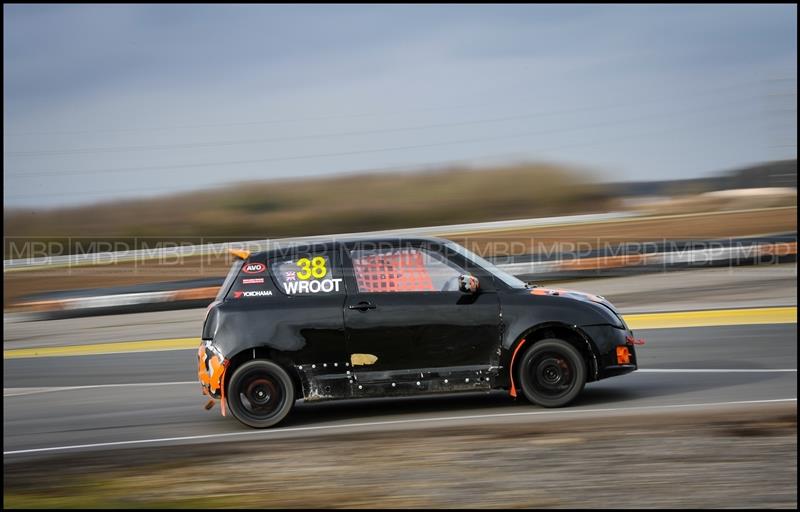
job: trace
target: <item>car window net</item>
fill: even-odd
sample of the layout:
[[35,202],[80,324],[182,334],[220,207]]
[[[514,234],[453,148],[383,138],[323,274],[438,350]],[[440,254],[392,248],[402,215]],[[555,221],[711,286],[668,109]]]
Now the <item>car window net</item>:
[[353,251],[351,255],[353,263],[353,267],[359,291],[363,293],[415,291],[436,291],[430,274],[424,260],[424,255],[421,251],[412,249],[404,249],[389,252],[375,253],[365,253],[361,251]]

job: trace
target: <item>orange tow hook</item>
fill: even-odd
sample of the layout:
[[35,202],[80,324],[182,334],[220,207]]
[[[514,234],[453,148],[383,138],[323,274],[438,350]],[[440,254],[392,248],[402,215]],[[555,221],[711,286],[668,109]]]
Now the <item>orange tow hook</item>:
[[626,343],[630,345],[643,345],[645,344],[645,340],[641,338],[637,339],[636,339],[632,336],[626,336]]
[[205,411],[206,410],[209,410],[214,406],[216,402],[214,399],[210,399],[204,406]]

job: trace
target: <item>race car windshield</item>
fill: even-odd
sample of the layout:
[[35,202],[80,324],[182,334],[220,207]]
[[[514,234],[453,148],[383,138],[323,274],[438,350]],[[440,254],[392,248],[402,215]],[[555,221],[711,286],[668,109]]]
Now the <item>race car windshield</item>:
[[497,266],[460,245],[452,242],[448,242],[447,246],[466,258],[471,262],[485,269],[507,285],[512,288],[528,288],[527,284],[514,276],[498,268]]

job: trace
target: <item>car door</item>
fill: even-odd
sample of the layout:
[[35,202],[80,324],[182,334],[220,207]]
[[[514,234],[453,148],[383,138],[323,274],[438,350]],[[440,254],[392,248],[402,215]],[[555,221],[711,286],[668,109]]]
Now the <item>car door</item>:
[[265,337],[273,341],[273,348],[287,351],[300,376],[306,401],[350,396],[349,354],[347,348],[342,314],[345,300],[345,290],[340,265],[333,250],[322,247],[298,247],[274,255],[266,262],[275,285],[276,300],[264,302],[270,306],[262,331]]
[[435,247],[427,243],[363,243],[349,245],[343,252],[347,295],[344,313],[347,344],[359,388],[363,393],[381,395],[396,391],[400,393],[453,390],[463,388],[489,387],[490,367],[496,364],[500,335],[499,301],[490,279],[476,294],[462,293],[458,288],[458,275],[470,273],[442,247]]

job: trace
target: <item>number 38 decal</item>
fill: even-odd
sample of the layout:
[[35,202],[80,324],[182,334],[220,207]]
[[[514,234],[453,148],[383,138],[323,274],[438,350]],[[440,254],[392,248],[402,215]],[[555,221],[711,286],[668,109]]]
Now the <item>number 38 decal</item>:
[[325,259],[319,255],[310,260],[307,258],[302,258],[297,261],[297,266],[301,269],[297,274],[297,278],[301,280],[308,280],[312,278],[316,279],[320,279],[326,276],[328,272]]

